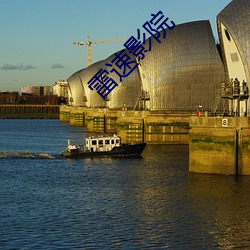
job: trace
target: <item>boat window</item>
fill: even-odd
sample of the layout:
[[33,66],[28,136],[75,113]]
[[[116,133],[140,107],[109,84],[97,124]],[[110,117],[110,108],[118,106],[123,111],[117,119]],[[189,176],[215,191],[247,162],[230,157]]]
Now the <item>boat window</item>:
[[88,139],[87,141],[86,139],[86,145],[90,144],[89,143]]
[[96,145],[97,143],[97,141],[96,140],[92,140],[92,145]]
[[111,140],[111,144],[114,144],[114,140]]
[[98,140],[98,144],[101,145],[103,145],[103,140]]
[[117,138],[116,141],[117,145],[119,142],[119,140]]
[[110,141],[109,140],[105,140],[105,144],[110,144]]

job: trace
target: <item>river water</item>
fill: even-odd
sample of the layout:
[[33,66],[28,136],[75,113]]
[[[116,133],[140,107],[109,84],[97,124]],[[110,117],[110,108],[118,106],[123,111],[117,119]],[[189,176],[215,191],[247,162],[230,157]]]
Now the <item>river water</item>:
[[[70,126],[57,120],[0,120],[0,249],[233,249],[237,248],[250,249],[250,177],[242,177],[194,174],[188,172],[188,146],[173,146],[147,145],[143,155],[142,159],[83,159],[73,160],[60,158],[60,154],[65,148],[69,137],[73,143],[79,144],[87,134],[84,128]],[[43,153],[42,157],[36,155]]]

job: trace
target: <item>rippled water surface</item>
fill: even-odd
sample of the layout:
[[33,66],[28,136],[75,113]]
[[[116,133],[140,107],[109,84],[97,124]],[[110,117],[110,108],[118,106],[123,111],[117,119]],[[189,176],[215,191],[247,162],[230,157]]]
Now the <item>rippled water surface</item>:
[[[60,154],[65,148],[69,137],[73,143],[80,143],[86,135],[84,128],[70,126],[55,120],[0,120],[0,179],[0,249],[231,249],[238,248],[250,250],[250,177],[241,177],[193,174],[188,173],[188,146],[147,146],[141,159],[92,159],[68,160],[60,158]],[[29,152],[33,157],[4,157],[5,152],[14,153]],[[40,153],[56,157],[35,157]]]

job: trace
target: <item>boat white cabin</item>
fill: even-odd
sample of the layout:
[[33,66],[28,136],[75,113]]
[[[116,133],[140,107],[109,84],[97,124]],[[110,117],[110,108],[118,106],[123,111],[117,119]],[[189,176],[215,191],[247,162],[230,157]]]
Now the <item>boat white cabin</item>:
[[85,139],[86,141],[85,150],[88,151],[93,152],[104,151],[110,151],[115,147],[120,147],[121,145],[121,138],[116,135],[112,135],[114,136],[99,136],[101,137],[92,136]]

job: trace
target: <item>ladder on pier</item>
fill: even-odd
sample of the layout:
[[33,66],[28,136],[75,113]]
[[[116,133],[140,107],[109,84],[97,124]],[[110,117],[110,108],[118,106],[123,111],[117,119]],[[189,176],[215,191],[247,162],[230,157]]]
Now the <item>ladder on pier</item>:
[[218,89],[216,94],[215,105],[214,103],[213,113],[212,113],[214,117],[215,115],[217,110],[221,99],[221,89]]

